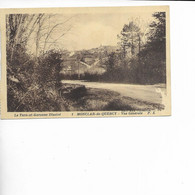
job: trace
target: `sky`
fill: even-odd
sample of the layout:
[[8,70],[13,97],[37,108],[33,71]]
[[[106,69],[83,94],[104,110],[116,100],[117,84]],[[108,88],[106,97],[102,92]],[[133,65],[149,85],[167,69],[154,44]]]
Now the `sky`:
[[[69,50],[77,50],[88,49],[98,47],[101,45],[110,45],[114,46],[117,45],[118,40],[116,35],[120,34],[121,30],[122,30],[123,26],[133,19],[139,22],[144,31],[150,22],[151,22],[152,18],[152,13],[148,13],[144,15],[142,13],[142,17],[139,16],[139,14],[134,14],[128,13],[130,14],[83,14],[77,15],[72,19],[71,24],[72,26],[70,30],[66,35],[61,38],[60,39],[60,46]],[[62,21],[64,16],[61,16]],[[68,26],[70,24],[64,24]]]
[[[73,51],[87,49],[96,48],[100,46],[117,46],[118,41],[117,36],[121,31],[124,25],[129,23],[132,19],[135,23],[137,23],[143,32],[147,29],[149,24],[152,20],[152,13],[145,13],[141,12],[141,17],[139,13],[86,13],[70,15],[71,14],[57,14],[51,18],[50,23],[46,19],[45,26],[50,25],[50,29],[57,24],[60,24],[51,33],[49,42],[51,43],[48,48],[51,49],[57,49]],[[32,38],[28,45],[29,50],[33,53],[35,50],[36,45],[35,38]],[[47,32],[47,26],[44,32],[41,33]],[[43,41],[39,46],[44,43],[44,36]],[[55,44],[52,43],[55,42]]]

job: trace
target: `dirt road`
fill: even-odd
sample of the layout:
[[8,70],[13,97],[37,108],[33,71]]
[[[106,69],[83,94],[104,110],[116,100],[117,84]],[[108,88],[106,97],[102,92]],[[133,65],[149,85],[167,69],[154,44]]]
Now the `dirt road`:
[[110,83],[92,82],[88,82],[77,80],[63,80],[62,83],[81,84],[86,86],[86,88],[91,88],[106,89],[114,91],[119,93],[123,96],[131,97],[131,98],[140,100],[152,103],[162,104],[162,100],[165,94],[165,86],[164,84],[152,85],[143,85],[123,84]]

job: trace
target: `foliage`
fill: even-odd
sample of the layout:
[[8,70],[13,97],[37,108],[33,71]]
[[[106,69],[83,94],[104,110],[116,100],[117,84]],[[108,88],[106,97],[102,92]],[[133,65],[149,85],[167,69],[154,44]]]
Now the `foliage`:
[[130,54],[135,56],[136,50],[139,46],[141,34],[140,29],[132,20],[129,24],[125,24],[120,34],[119,36],[118,34],[118,39],[120,40],[119,44],[122,50],[124,57],[126,57],[127,52],[128,54],[128,49],[130,49]]
[[56,86],[58,86],[60,81],[59,78],[59,73],[61,68],[60,66],[62,62],[61,55],[58,51],[52,50],[50,50],[43,55],[39,57],[39,60],[40,66],[38,66],[39,83],[42,85],[48,85],[53,84]]
[[17,58],[17,60],[13,60],[11,64],[10,64],[8,59],[7,83],[8,103],[8,111],[48,111],[48,109],[52,111],[59,110],[59,95],[56,90],[59,85],[58,77],[61,61],[60,54],[54,50],[50,51],[45,55],[40,57],[38,65],[35,59],[26,54],[25,51],[21,52],[19,50],[14,52],[13,59]]
[[165,12],[159,12],[152,14],[155,19],[155,21],[150,24],[150,30],[148,40],[143,50],[139,53],[140,61],[140,65],[139,72],[145,75],[145,80],[142,80],[142,82],[148,82],[157,83],[166,82],[166,23],[166,19]]
[[153,49],[154,50],[158,50],[160,52],[165,52],[166,42],[166,17],[165,12],[157,12],[153,14],[155,21],[153,21],[150,25],[150,30],[148,40],[147,47],[149,47]]

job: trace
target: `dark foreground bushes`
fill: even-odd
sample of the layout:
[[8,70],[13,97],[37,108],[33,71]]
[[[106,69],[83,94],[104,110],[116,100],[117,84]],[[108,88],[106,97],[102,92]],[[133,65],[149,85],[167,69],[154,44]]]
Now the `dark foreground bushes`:
[[27,54],[25,48],[20,45],[17,45],[17,50],[14,51],[12,56],[9,55],[10,53],[9,47],[7,47],[7,107],[9,112],[13,112],[44,111],[60,111],[60,97],[58,92],[59,82],[59,74],[61,61],[61,57],[60,53],[53,50],[46,53],[37,58],[30,56],[32,55]]

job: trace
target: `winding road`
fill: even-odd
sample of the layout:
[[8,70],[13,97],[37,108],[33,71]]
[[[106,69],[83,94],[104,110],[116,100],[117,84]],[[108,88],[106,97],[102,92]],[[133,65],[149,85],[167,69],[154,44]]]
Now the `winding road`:
[[165,84],[151,85],[145,85],[125,84],[108,83],[94,82],[89,82],[78,80],[62,80],[61,82],[65,84],[65,83],[74,84],[78,84],[85,85],[86,88],[95,88],[111,90],[119,93],[123,96],[132,97],[130,98],[137,99],[143,101],[145,101],[151,103],[162,104],[163,99],[166,91]]

